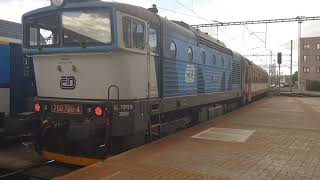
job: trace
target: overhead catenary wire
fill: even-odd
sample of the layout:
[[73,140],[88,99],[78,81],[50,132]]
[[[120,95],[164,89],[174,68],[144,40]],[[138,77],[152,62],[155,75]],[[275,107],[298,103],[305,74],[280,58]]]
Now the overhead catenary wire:
[[213,23],[211,22],[222,23],[220,21],[214,20],[210,20],[206,18],[203,17],[197,13],[193,10],[187,7],[182,3],[177,0],[176,0],[176,4],[177,3],[181,6],[187,10],[191,12],[200,18],[208,22],[209,22]]

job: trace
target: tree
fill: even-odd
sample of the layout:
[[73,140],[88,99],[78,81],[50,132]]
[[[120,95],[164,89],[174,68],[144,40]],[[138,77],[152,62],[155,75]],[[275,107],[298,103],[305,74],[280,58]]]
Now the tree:
[[292,76],[292,83],[296,83],[294,82],[298,81],[298,71],[296,71]]

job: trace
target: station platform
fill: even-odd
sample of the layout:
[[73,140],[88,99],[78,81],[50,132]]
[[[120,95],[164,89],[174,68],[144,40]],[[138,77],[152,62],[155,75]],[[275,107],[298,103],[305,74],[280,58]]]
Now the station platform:
[[298,96],[303,97],[301,96],[306,97],[320,97],[320,92],[310,91],[297,91],[289,92],[291,91],[288,91],[284,92],[280,92],[280,95],[287,96]]
[[154,142],[110,158],[103,162],[92,165],[58,178],[56,180],[138,180],[163,179],[167,180],[208,179],[311,179],[320,179],[320,98],[302,97],[286,97],[278,96],[263,99],[212,120],[182,131]]

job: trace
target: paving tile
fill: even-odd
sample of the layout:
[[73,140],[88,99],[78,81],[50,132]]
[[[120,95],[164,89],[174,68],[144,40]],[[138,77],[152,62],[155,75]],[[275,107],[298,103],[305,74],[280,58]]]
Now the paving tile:
[[[111,158],[100,164],[85,168],[78,171],[56,179],[122,179],[179,179],[183,180],[190,179],[278,179],[303,179],[307,180],[312,179],[320,179],[320,121],[318,117],[320,117],[320,98],[276,97],[274,98],[267,98],[253,103],[247,106],[213,120],[209,121],[146,145]],[[220,130],[225,128],[227,129],[250,130],[256,131],[245,141],[240,142],[202,139],[192,137],[200,132],[217,129]]]

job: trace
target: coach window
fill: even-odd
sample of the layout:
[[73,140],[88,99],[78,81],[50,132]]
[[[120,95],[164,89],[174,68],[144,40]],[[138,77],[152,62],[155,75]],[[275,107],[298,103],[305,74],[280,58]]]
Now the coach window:
[[145,27],[143,22],[128,17],[124,17],[123,20],[123,36],[124,46],[127,48],[145,49]]
[[177,54],[176,45],[174,41],[171,41],[169,48],[169,56],[172,58],[176,58],[176,52]]
[[204,51],[202,51],[201,58],[203,64],[207,63],[206,62],[206,55]]
[[191,61],[193,60],[193,52],[191,47],[189,47],[187,51],[188,55],[188,60]]

